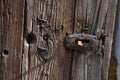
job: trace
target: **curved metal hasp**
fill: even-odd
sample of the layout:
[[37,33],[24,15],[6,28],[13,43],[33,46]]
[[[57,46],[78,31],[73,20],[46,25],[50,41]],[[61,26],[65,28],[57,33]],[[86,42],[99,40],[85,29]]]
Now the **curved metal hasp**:
[[87,34],[73,34],[66,36],[64,40],[64,44],[67,49],[78,50],[85,51],[89,50],[93,50],[97,48],[98,44],[98,41],[96,36]]

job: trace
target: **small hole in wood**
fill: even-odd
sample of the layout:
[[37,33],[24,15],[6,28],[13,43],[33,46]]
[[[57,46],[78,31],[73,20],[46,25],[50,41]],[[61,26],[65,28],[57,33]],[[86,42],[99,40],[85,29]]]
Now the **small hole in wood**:
[[9,54],[9,50],[7,49],[3,49],[2,55],[5,56]]
[[44,35],[43,34],[43,39],[46,41],[48,41],[49,37],[48,33]]
[[30,44],[34,43],[37,39],[36,40],[36,35],[32,32],[31,32],[27,34],[26,39],[27,43]]

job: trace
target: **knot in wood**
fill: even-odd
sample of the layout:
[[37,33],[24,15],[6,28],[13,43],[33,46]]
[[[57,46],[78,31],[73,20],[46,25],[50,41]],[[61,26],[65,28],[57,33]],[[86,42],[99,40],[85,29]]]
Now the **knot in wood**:
[[34,43],[37,39],[35,34],[32,32],[31,32],[27,34],[26,39],[27,43],[30,44]]
[[45,48],[38,47],[37,50],[39,55],[43,58],[47,57],[48,54],[48,50]]

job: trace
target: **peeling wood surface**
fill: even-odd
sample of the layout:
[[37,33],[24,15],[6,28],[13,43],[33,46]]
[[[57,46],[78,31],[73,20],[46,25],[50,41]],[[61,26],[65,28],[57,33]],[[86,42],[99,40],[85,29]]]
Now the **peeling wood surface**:
[[[1,8],[0,15],[0,51],[2,52],[4,47],[9,49],[9,54],[7,57],[3,57],[3,59],[1,55],[0,68],[0,80],[108,80],[108,71],[111,54],[111,51],[113,39],[113,34],[115,22],[117,2],[117,0],[81,0],[24,0],[17,0],[19,1],[12,0],[11,2],[8,0],[5,1],[1,0],[0,3],[0,10]],[[85,52],[70,50],[66,50],[64,47],[63,43],[66,32],[70,34],[77,33],[82,33],[95,35],[99,38],[102,32],[106,34],[107,36],[101,40],[100,41],[100,45],[104,45],[105,52],[103,54],[103,52],[100,47],[98,51],[100,52],[86,51]],[[83,32],[84,28],[88,28],[88,31],[84,31]],[[24,14],[24,19],[23,17]]]

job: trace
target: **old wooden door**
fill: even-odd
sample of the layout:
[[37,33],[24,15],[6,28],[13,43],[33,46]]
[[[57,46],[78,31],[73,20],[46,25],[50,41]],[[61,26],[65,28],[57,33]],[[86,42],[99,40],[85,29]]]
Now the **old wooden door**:
[[[108,71],[111,54],[112,43],[113,41],[113,36],[117,7],[117,0],[5,0],[7,1],[1,0],[0,3],[0,55],[1,53],[0,62],[0,80],[108,80]],[[103,37],[98,41],[104,46],[104,50],[100,47],[98,53],[91,51],[85,52],[70,50],[65,49],[64,44],[64,38],[66,35],[66,33],[73,34],[75,33],[78,34],[82,33],[94,35],[98,37]],[[88,29],[86,32],[82,30]]]

